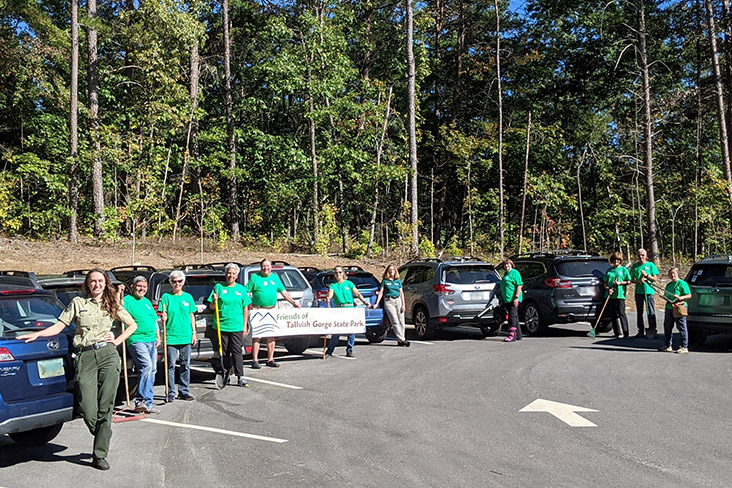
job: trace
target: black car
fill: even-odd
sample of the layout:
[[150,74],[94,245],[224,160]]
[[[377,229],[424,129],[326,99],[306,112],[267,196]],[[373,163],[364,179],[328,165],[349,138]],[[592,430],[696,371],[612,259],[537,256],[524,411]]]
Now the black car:
[[314,283],[315,276],[323,270],[310,266],[300,266],[298,268],[312,286]]
[[152,274],[158,271],[155,267],[140,265],[132,265],[130,266],[121,266],[109,269],[117,279],[123,283],[129,288],[131,285],[133,279],[138,276],[142,276],[149,280]]
[[[553,324],[583,321],[595,323],[602,309],[604,301],[604,289],[602,281],[609,267],[608,259],[595,254],[589,254],[584,251],[563,250],[550,252],[538,252],[523,254],[511,258],[523,279],[523,300],[519,308],[519,314],[525,325],[526,332],[530,335],[537,335],[545,332],[547,327]],[[600,333],[610,331],[611,324],[609,319],[603,319],[597,329]]]
[[[82,296],[83,292],[82,288],[85,280],[84,276],[77,275],[70,277],[63,276],[61,277],[45,277],[38,280],[40,287],[53,293],[64,306],[68,306],[73,299],[78,296]],[[122,283],[115,279],[109,281],[116,287]],[[108,277],[111,274],[107,273]]]

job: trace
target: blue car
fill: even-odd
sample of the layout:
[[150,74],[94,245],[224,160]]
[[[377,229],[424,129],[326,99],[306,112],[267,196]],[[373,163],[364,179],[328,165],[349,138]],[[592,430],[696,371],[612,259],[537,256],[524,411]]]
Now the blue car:
[[[346,279],[354,283],[359,292],[373,305],[376,300],[381,283],[370,273],[357,266],[342,266],[346,274]],[[390,325],[387,317],[382,308],[383,301],[378,308],[366,309],[366,337],[370,343],[379,343],[384,341]],[[313,289],[318,307],[327,307],[328,286],[336,281],[335,273],[331,270],[318,273],[313,280]]]
[[54,324],[62,311],[61,305],[52,293],[41,289],[7,284],[0,282],[0,435],[8,434],[17,444],[32,446],[47,443],[58,435],[64,422],[71,421],[73,414],[73,395],[67,386],[71,373],[67,331],[53,337],[42,337],[30,343],[17,340],[16,336],[46,328]]

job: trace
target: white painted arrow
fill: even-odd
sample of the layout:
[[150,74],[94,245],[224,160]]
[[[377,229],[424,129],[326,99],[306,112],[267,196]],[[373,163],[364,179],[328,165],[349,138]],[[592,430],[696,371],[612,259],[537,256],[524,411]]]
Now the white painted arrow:
[[573,427],[594,427],[597,425],[577,414],[576,412],[599,412],[596,410],[542,399],[538,399],[518,411],[521,412],[545,412],[549,413],[558,419]]

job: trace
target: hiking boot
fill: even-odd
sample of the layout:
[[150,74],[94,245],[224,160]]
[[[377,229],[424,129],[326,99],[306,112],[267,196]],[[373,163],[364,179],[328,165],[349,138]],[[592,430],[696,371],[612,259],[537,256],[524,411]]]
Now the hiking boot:
[[109,470],[110,466],[106,458],[101,458],[93,457],[92,464],[90,465],[96,469],[103,470]]

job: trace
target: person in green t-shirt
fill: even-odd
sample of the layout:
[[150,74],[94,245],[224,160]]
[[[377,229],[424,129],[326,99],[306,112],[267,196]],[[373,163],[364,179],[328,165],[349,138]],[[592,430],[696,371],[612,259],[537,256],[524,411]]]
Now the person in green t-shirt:
[[[336,266],[334,270],[336,281],[329,286],[327,301],[328,308],[331,308],[331,299],[334,307],[353,307],[355,298],[358,298],[368,309],[372,306],[362,295],[351,281],[345,279],[346,275],[342,267]],[[334,333],[328,343],[326,354],[326,358],[331,357],[335,349],[339,342],[340,336]],[[348,334],[347,338],[346,357],[353,357],[353,348],[355,344],[355,334]]]
[[135,400],[135,410],[150,414],[157,414],[161,411],[153,406],[154,396],[153,389],[157,368],[157,347],[161,345],[160,335],[157,323],[158,317],[150,300],[145,296],[148,290],[148,280],[143,276],[137,276],[132,281],[130,294],[124,297],[123,305],[137,324],[137,329],[127,340],[127,346],[139,372],[139,379],[137,393]]
[[[218,307],[221,341],[221,347],[223,358],[218,357],[219,348],[218,333],[214,333],[211,338],[216,356],[212,359],[212,366],[216,372],[215,383],[218,389],[222,389],[228,382],[228,375],[233,364],[238,386],[248,387],[244,372],[242,350],[244,336],[247,332],[248,316],[248,306],[251,300],[244,287],[237,282],[240,271],[239,266],[233,263],[228,263],[225,268],[226,284],[217,283],[208,298],[209,308],[215,310],[218,301]],[[217,325],[214,321],[214,330]]]
[[604,285],[606,289],[606,298],[609,294],[609,300],[607,308],[612,316],[614,334],[616,338],[620,336],[620,330],[622,329],[623,336],[627,339],[629,335],[627,317],[625,311],[625,301],[627,285],[631,283],[630,273],[626,267],[622,266],[622,253],[616,252],[611,255],[609,259],[611,267],[606,273],[604,280]]
[[397,346],[409,347],[410,343],[405,336],[405,301],[403,291],[403,286],[399,276],[398,270],[394,264],[389,264],[386,268],[383,275],[376,301],[372,308],[377,308],[382,298],[384,299],[384,311],[387,315],[397,338]]
[[676,326],[680,333],[682,343],[676,352],[680,354],[688,353],[688,334],[686,316],[686,305],[685,301],[692,297],[688,283],[679,277],[679,269],[676,267],[671,267],[668,272],[668,276],[671,281],[666,285],[664,295],[670,302],[666,304],[664,318],[664,333],[665,345],[659,350],[665,352],[673,352],[672,343],[673,327]]
[[502,263],[505,273],[500,283],[500,288],[505,310],[508,317],[509,332],[504,342],[510,342],[522,340],[522,333],[519,321],[518,310],[519,305],[523,297],[522,291],[523,285],[521,274],[515,268],[514,262],[510,259],[507,259]]
[[168,358],[168,377],[169,389],[166,400],[170,403],[175,399],[175,369],[177,360],[180,356],[180,364],[178,398],[190,401],[196,399],[190,392],[190,359],[192,348],[197,343],[195,313],[197,309],[194,298],[188,293],[183,291],[186,278],[185,273],[179,270],[170,272],[169,279],[172,289],[172,293],[165,293],[161,298],[159,308],[162,313],[166,332],[166,347]]
[[[263,259],[260,263],[260,272],[252,275],[249,279],[245,287],[247,292],[251,293],[252,307],[259,308],[271,309],[276,307],[278,303],[277,296],[278,293],[295,308],[300,308],[300,304],[295,301],[289,294],[282,283],[278,275],[272,273],[272,263],[267,259]],[[267,359],[266,365],[270,367],[279,367],[279,365],[274,359],[275,343],[276,337],[266,337]],[[261,338],[253,337],[252,342],[252,356],[253,358],[252,369],[261,369],[258,361]]]
[[[638,262],[634,263],[630,270],[631,281],[636,284],[635,293],[635,300],[637,311],[637,322],[638,332],[636,338],[647,337],[654,340],[657,336],[655,301],[655,294],[653,289],[648,283],[656,282],[659,272],[655,264],[648,260],[647,251],[642,248],[637,251],[638,258]],[[646,309],[648,323],[647,336],[644,330],[644,308]]]

